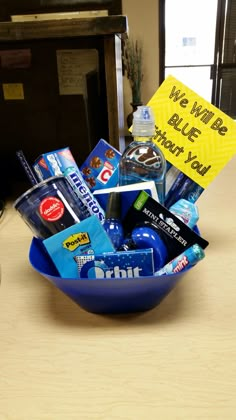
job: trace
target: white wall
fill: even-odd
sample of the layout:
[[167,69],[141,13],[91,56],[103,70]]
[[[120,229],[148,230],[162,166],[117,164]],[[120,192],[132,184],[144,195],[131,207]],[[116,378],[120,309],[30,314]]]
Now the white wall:
[[[159,11],[159,0],[122,0],[123,15],[126,15],[128,19],[129,30],[129,34],[133,39],[137,38],[141,39],[143,44],[144,66],[144,78],[142,86],[142,99],[144,104],[148,102],[159,86],[159,31],[158,27]],[[131,111],[130,103],[132,99],[129,83],[126,77],[124,77],[124,112],[125,118]]]

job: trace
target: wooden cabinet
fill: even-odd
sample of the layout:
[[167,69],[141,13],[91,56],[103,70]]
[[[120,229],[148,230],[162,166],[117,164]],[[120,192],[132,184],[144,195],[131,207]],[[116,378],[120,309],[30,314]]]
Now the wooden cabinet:
[[0,0],[0,21],[6,21],[11,20],[12,15],[18,15],[49,13],[59,13],[85,11],[95,11],[106,10],[109,15],[122,15],[122,0],[19,0]]
[[11,184],[23,174],[15,156],[16,150],[22,149],[30,162],[43,152],[69,146],[78,164],[82,163],[101,136],[117,148],[122,150],[124,146],[123,85],[122,80],[121,37],[127,30],[127,17],[115,16],[27,22],[0,22],[0,116],[1,144],[0,167],[9,174]]

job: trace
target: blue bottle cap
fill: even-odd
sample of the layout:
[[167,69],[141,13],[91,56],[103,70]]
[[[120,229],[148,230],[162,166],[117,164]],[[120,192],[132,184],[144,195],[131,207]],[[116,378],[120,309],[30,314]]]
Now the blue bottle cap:
[[143,137],[147,136],[153,136],[155,133],[155,121],[154,114],[151,107],[149,106],[138,106],[136,111],[134,112],[133,117],[133,122],[132,135],[135,136],[139,136]]

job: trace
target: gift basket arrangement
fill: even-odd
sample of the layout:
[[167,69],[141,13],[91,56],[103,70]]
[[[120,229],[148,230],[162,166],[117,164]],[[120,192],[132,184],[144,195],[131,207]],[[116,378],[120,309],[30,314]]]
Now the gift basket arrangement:
[[[134,115],[132,130],[133,139],[122,154],[105,140],[101,138],[83,164],[79,168],[69,147],[45,153],[38,157],[32,166],[28,164],[22,151],[18,151],[17,155],[31,183],[31,187],[15,201],[14,206],[34,234],[29,253],[29,259],[33,268],[87,311],[97,313],[125,313],[149,310],[159,304],[185,274],[204,258],[208,242],[200,233],[198,227],[199,214],[196,202],[205,188],[177,167],[168,157],[172,154],[176,159],[184,153],[184,148],[180,143],[168,139],[166,134],[158,127],[155,112],[155,103],[150,102],[147,106],[139,106]],[[187,150],[186,164],[191,163],[192,170],[203,178],[210,170],[210,165],[201,166],[192,147],[191,155]],[[184,136],[193,144],[200,131],[197,126],[189,130],[185,126],[180,138]],[[174,114],[167,122],[178,134],[181,129]],[[186,109],[186,102],[181,103]]]

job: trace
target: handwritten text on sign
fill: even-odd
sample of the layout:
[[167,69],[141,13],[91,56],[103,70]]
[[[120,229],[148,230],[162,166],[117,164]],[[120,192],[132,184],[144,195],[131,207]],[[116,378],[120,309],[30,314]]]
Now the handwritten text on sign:
[[162,84],[151,99],[148,104],[154,111],[156,126],[155,142],[163,151],[167,160],[204,188],[206,188],[223,168],[236,152],[236,122],[217,108],[205,100],[172,76],[169,76]]

